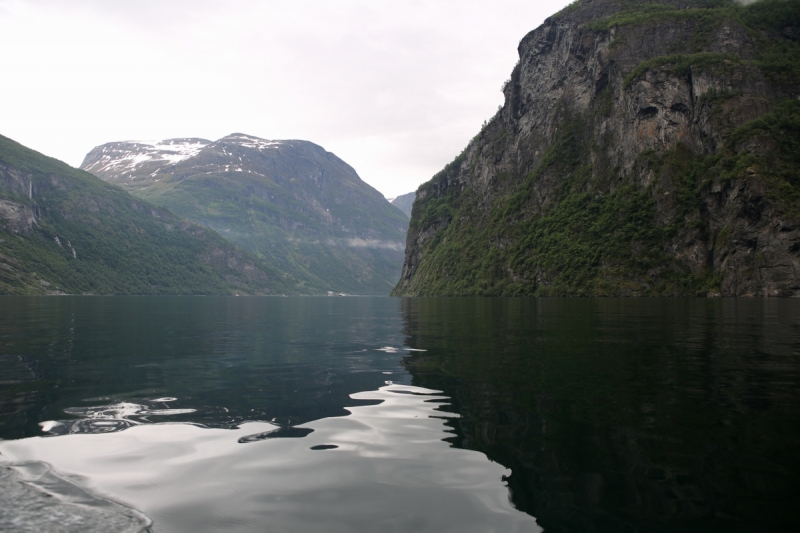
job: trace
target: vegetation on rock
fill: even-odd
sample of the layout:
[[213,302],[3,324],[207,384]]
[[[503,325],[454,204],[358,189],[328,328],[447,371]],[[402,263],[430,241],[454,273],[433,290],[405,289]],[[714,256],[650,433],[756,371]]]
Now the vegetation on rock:
[[800,0],[765,0],[745,7],[725,0],[641,2],[597,0],[575,2],[520,42],[520,60],[504,90],[507,103],[454,161],[419,189],[410,226],[404,271],[394,295],[800,295],[800,91]]

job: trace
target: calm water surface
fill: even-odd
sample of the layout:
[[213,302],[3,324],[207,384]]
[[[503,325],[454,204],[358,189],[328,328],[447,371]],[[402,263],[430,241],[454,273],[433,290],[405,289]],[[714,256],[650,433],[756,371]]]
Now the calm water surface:
[[576,532],[795,531],[800,522],[800,302],[786,300],[265,298],[30,298],[0,297],[0,448],[0,531],[192,531],[366,532],[375,531]]

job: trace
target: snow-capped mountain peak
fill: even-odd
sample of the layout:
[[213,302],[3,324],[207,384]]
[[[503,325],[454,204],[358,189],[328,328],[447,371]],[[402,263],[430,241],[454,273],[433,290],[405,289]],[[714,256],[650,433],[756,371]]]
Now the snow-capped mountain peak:
[[271,148],[276,148],[282,145],[284,141],[267,140],[244,134],[238,133],[234,133],[219,140],[218,142],[225,143],[236,144],[243,147],[250,148],[254,148],[260,150]]
[[178,138],[159,141],[125,141],[105,144],[94,149],[86,156],[81,168],[96,175],[109,174],[114,174],[123,180],[130,180],[149,175],[161,169],[166,166],[173,165],[195,156],[204,148],[211,144],[209,140],[194,138]]

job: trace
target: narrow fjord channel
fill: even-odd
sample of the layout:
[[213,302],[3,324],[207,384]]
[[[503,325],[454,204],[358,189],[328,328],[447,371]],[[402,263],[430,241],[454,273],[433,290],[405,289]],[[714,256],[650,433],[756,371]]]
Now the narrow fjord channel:
[[342,531],[608,532],[627,531],[784,531],[800,526],[797,508],[800,434],[800,303],[786,300],[616,299],[504,299],[80,297],[48,298],[0,298],[0,530],[93,531]]

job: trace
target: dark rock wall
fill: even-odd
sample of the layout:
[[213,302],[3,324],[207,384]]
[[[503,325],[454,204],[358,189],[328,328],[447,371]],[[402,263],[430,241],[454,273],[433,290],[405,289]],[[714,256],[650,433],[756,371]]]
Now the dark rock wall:
[[[395,294],[562,294],[605,295],[712,294],[800,296],[800,270],[796,151],[779,145],[794,133],[793,125],[767,127],[797,113],[797,86],[771,71],[769,59],[776,49],[797,47],[792,24],[797,24],[797,2],[785,2],[788,28],[776,36],[750,12],[726,2],[655,2],[664,14],[644,15],[621,2],[597,0],[581,3],[552,18],[523,38],[519,46],[520,59],[504,89],[506,104],[454,162],[419,189],[408,236],[405,263]],[[586,212],[599,211],[576,222],[580,209],[566,212],[570,201],[583,202]],[[584,266],[576,243],[585,241]],[[605,220],[616,212],[626,221]],[[723,6],[705,10],[705,3]]]

